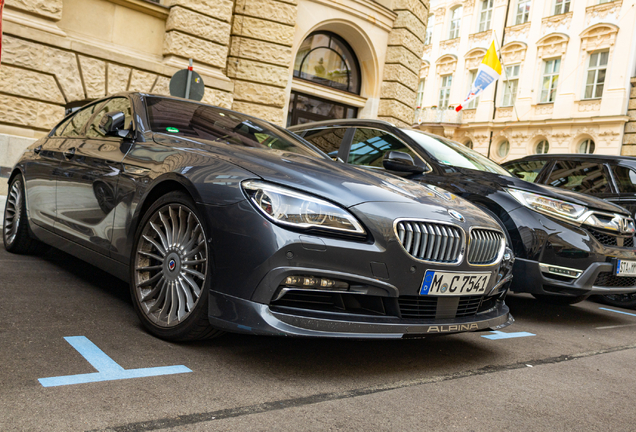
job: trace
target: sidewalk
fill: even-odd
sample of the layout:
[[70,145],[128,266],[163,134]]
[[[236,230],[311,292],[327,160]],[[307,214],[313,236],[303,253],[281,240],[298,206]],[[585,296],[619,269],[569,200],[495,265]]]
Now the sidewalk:
[[5,205],[7,196],[0,195],[0,228],[3,227],[3,222]]

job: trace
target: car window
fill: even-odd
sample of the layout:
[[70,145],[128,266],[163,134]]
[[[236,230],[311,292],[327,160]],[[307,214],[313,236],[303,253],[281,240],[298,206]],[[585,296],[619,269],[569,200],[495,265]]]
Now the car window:
[[475,151],[470,149],[463,145],[443,138],[418,131],[406,129],[401,130],[408,135],[437,160],[440,164],[494,173],[507,176],[512,176],[509,172],[494,162]]
[[93,104],[89,106],[78,111],[70,120],[70,122],[61,134],[60,136],[69,137],[73,137],[80,136],[83,128],[86,123],[90,118],[95,111],[98,104]]
[[305,132],[304,139],[311,143],[335,160],[337,157],[346,129],[344,128],[330,128],[326,129],[319,129],[309,130]]
[[382,161],[385,153],[389,151],[399,151],[409,154],[414,160],[419,157],[398,138],[387,132],[375,129],[357,128],[354,134],[349,154],[348,161],[350,164],[375,167],[383,167]]
[[621,166],[613,166],[612,170],[620,193],[636,193],[636,171],[627,167]]
[[62,136],[63,133],[68,124],[70,123],[74,116],[70,116],[70,117],[61,123],[60,123],[58,127],[56,127],[53,136],[57,137]]
[[606,193],[612,193],[608,174],[603,165],[593,162],[571,161],[558,161],[555,164],[547,182],[549,185],[591,195]]
[[193,102],[157,97],[149,97],[145,99],[149,124],[151,131],[203,140],[222,142],[227,144],[257,149],[296,153],[323,158],[324,156],[306,143],[301,138],[281,130],[265,121],[220,108]]
[[503,165],[504,167],[514,175],[526,181],[534,182],[540,172],[543,168],[547,162],[546,160],[533,160],[529,161],[523,161],[507,163]]
[[105,136],[99,128],[100,121],[106,113],[117,111],[123,112],[125,116],[124,129],[130,129],[132,121],[132,108],[128,98],[114,98],[109,100],[104,104],[87,129],[86,134],[88,137],[97,138],[101,138]]

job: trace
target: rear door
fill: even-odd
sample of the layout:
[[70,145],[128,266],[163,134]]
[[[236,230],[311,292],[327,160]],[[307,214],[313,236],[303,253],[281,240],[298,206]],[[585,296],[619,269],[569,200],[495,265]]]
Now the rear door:
[[612,177],[607,166],[602,161],[588,160],[560,160],[555,162],[550,173],[544,183],[550,186],[561,188],[585,194],[591,195],[614,202],[618,203],[619,199],[619,195],[613,184]]
[[126,115],[126,125],[130,125],[132,118],[131,104],[127,98],[112,98],[100,105],[97,114],[93,116],[79,138],[72,143],[72,147],[65,148],[64,159],[60,166],[61,176],[57,186],[57,214],[58,222],[56,229],[60,235],[81,245],[102,253],[109,255],[115,211],[117,187],[120,172],[122,168],[122,161],[128,149],[124,138],[104,136],[98,127],[103,116],[108,112],[121,111]]
[[619,194],[618,204],[629,210],[632,215],[636,215],[636,166],[632,166],[625,164],[613,165],[610,166]]

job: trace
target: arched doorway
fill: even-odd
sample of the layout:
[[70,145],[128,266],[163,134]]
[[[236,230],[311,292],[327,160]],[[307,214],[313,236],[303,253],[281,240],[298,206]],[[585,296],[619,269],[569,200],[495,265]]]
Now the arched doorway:
[[[361,86],[361,76],[359,63],[352,49],[346,41],[336,34],[328,31],[318,31],[310,34],[302,43],[296,55],[293,74],[294,78],[306,81],[344,93],[359,95]],[[290,97],[289,112],[287,120],[287,126],[315,121],[332,119],[353,118],[357,117],[357,107],[292,90]]]

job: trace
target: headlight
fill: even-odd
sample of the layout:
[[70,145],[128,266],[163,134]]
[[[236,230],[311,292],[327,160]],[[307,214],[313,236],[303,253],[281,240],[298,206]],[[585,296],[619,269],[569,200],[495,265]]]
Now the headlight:
[[544,196],[519,190],[511,189],[506,190],[519,202],[523,205],[544,214],[571,222],[579,224],[583,223],[583,218],[588,210],[586,207],[579,205]]
[[243,188],[255,206],[269,219],[277,223],[298,228],[306,229],[315,228],[353,234],[365,234],[365,231],[355,217],[342,208],[316,197],[279,186],[259,181],[249,181],[242,182]]

